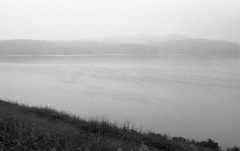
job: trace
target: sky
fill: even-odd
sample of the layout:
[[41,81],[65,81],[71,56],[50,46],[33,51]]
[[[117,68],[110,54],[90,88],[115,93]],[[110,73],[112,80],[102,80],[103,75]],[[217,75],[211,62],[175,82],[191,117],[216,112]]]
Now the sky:
[[169,34],[181,34],[193,38],[203,38],[217,40],[227,40],[240,42],[240,0],[100,0],[25,0],[0,0],[0,40],[11,39],[24,39],[59,40],[69,40],[88,39],[113,36],[128,36],[142,34],[147,34],[165,36]]

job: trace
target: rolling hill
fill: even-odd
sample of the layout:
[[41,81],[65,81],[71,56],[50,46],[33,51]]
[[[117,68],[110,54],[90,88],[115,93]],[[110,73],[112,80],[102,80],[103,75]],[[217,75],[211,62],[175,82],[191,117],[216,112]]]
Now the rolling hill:
[[69,41],[50,41],[28,40],[8,40],[0,41],[0,55],[71,55],[94,54],[139,54],[137,55],[146,54],[160,54],[189,55],[194,55],[215,56],[238,57],[240,56],[240,44],[232,42],[226,41],[215,41],[203,39],[185,39],[174,35],[167,38],[174,39],[178,38],[177,40],[155,41],[147,42],[146,44],[126,43],[110,43],[98,41],[85,41],[81,40]]

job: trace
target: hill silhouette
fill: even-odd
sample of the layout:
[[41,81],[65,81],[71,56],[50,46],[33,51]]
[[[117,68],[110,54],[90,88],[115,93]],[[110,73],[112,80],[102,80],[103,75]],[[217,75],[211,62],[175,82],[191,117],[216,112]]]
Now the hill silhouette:
[[173,39],[178,37],[178,40],[156,41],[149,42],[145,44],[127,43],[110,43],[98,41],[85,41],[81,40],[69,41],[51,41],[29,40],[8,40],[0,41],[0,55],[71,55],[94,54],[135,54],[139,55],[144,54],[150,54],[154,55],[159,54],[190,55],[194,55],[215,56],[236,57],[240,57],[240,44],[232,42],[226,41],[215,41],[203,39],[182,39],[177,36],[173,35],[168,37],[169,39]]

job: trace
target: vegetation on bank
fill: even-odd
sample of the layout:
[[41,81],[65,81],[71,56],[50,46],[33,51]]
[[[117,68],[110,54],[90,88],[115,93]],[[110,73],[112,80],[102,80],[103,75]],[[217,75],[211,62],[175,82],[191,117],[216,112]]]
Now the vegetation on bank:
[[[139,132],[127,121],[121,127],[117,123],[113,123],[105,119],[95,118],[91,118],[87,120],[71,114],[64,112],[57,111],[49,107],[37,107],[19,104],[12,102],[0,100],[0,151],[22,151],[35,151],[33,150],[42,151],[79,151],[83,150],[98,151],[116,151],[120,149],[123,151],[138,150],[144,145],[151,151],[188,151],[190,145],[194,145],[198,151],[216,151],[220,149],[217,142],[210,139],[206,141],[200,141],[190,140],[180,137],[175,137],[171,138],[167,135],[157,134],[153,132]],[[229,148],[229,151],[235,148]]]

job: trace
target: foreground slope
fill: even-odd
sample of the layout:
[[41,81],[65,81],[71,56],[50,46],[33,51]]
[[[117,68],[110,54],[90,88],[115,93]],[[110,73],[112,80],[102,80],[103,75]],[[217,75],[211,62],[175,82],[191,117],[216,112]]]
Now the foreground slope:
[[[171,138],[166,135],[157,134],[152,132],[145,133],[137,131],[129,126],[129,124],[125,124],[121,127],[106,120],[94,118],[89,119],[89,120],[74,116],[64,112],[60,112],[48,107],[32,107],[25,105],[20,105],[16,103],[4,101],[0,100],[0,150],[52,150],[50,151],[58,150],[84,150],[113,151],[121,148],[123,151],[136,150],[147,148],[152,151],[158,151],[162,150],[167,151],[179,151],[188,150],[190,146],[194,144],[199,151],[219,150],[219,144],[210,139],[200,142],[194,141],[190,141],[181,137],[175,137]],[[143,145],[139,142],[145,143]]]

